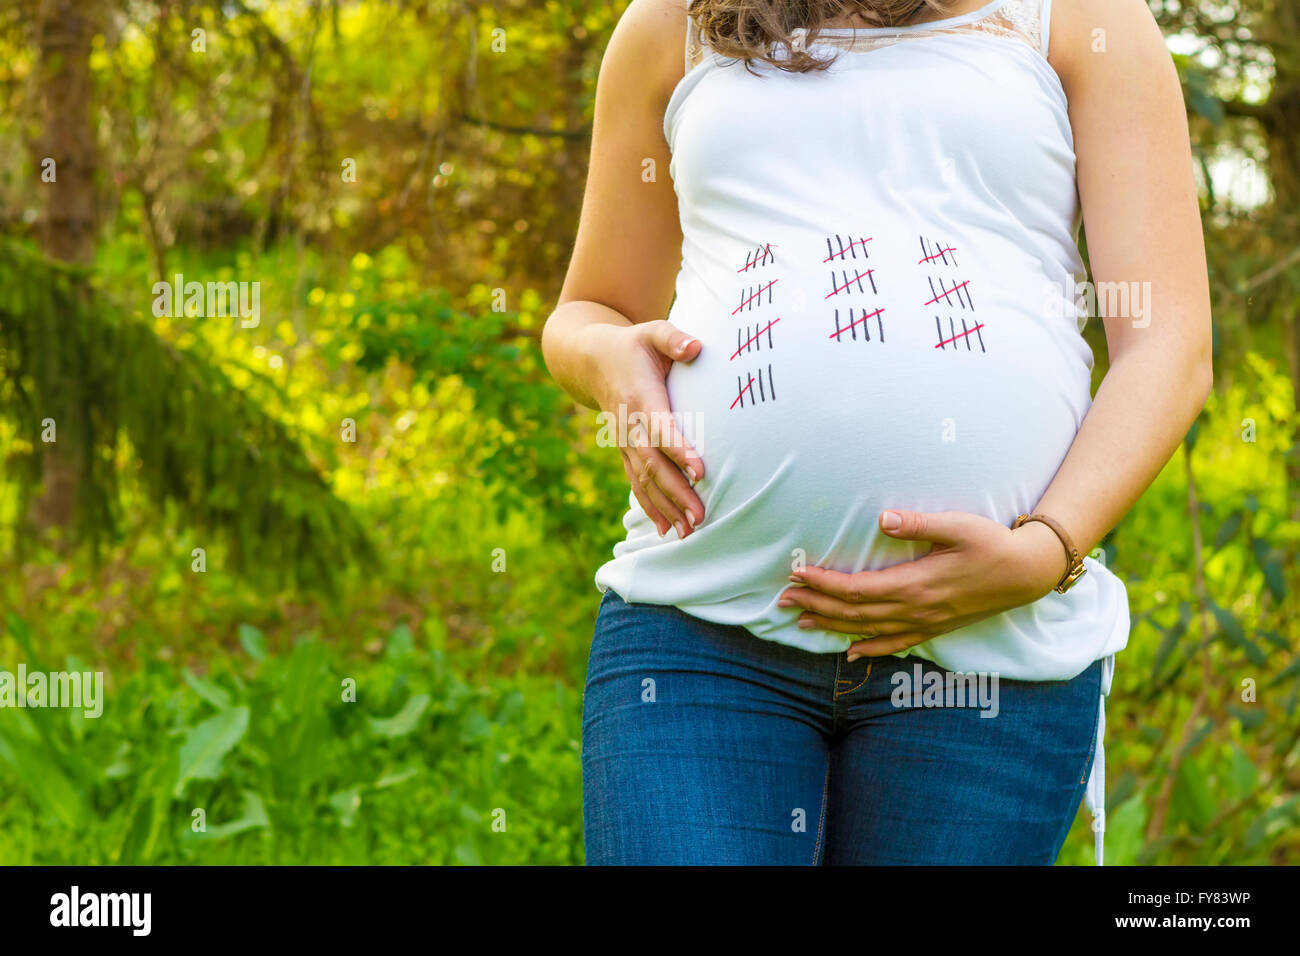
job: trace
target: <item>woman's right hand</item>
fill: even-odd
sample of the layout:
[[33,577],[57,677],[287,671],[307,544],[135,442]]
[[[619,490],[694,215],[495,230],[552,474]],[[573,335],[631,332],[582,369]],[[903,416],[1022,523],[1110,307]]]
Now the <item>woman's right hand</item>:
[[610,434],[615,436],[631,486],[637,500],[662,536],[672,529],[685,539],[704,518],[704,506],[692,487],[704,474],[704,464],[678,428],[672,416],[666,385],[667,375],[674,361],[690,362],[701,350],[699,341],[680,331],[663,319],[625,326],[597,323],[584,329],[590,354],[598,357],[599,381],[593,390]]

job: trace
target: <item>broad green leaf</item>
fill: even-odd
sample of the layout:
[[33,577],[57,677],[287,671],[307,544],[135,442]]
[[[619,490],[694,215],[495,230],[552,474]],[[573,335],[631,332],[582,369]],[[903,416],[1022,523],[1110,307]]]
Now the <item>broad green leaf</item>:
[[1256,539],[1253,544],[1253,550],[1256,560],[1264,575],[1266,584],[1273,597],[1279,601],[1284,600],[1286,593],[1286,584],[1281,562],[1273,554],[1272,549],[1264,539]]
[[1113,866],[1130,866],[1136,864],[1144,843],[1144,833],[1147,823],[1147,812],[1140,793],[1118,805],[1105,819],[1105,864]]
[[1220,550],[1237,534],[1243,523],[1243,513],[1239,510],[1233,512],[1223,521],[1215,535],[1213,546],[1215,550]]
[[1222,775],[1228,795],[1234,800],[1239,800],[1251,794],[1257,785],[1259,776],[1258,770],[1240,747],[1234,744],[1229,747],[1230,752],[1228,768]]
[[194,674],[188,667],[182,670],[183,679],[200,697],[220,710],[230,707],[232,702],[230,694],[210,679]]
[[81,795],[56,761],[42,745],[31,737],[13,732],[15,724],[29,720],[25,712],[0,710],[0,760],[10,765],[40,807],[53,813],[63,825],[74,828],[79,827],[84,819],[85,803]]
[[1187,758],[1179,767],[1170,804],[1170,812],[1173,817],[1188,824],[1195,833],[1206,827],[1213,818],[1217,806],[1204,769],[1197,758]]
[[191,838],[203,840],[216,840],[249,830],[269,827],[270,823],[261,797],[255,791],[245,790],[243,794],[243,804],[241,815],[234,820],[225,823],[209,826],[202,832],[187,831]]
[[387,718],[369,717],[368,722],[370,731],[377,736],[392,738],[409,735],[415,730],[431,699],[428,694],[419,694],[410,698],[397,714]]
[[190,729],[180,750],[179,770],[173,794],[179,797],[188,782],[193,779],[216,779],[219,775],[223,758],[243,738],[248,726],[250,713],[246,706],[239,706],[222,712]]
[[419,775],[421,771],[419,767],[411,766],[400,770],[394,771],[384,775],[373,784],[374,789],[383,789],[400,784]]
[[266,639],[264,633],[259,629],[251,625],[241,624],[238,629],[239,640],[244,649],[254,660],[261,661],[267,656]]
[[404,623],[394,628],[389,634],[385,649],[385,655],[388,659],[397,661],[413,655],[415,648],[413,636],[409,627]]

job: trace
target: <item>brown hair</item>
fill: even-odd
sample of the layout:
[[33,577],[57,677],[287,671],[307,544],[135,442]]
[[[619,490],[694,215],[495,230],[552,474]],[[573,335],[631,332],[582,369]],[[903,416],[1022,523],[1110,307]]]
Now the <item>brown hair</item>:
[[[689,0],[688,11],[706,44],[721,55],[743,61],[752,72],[752,61],[762,61],[789,72],[802,72],[825,69],[834,58],[815,56],[802,47],[818,38],[819,32],[831,24],[839,25],[855,20],[860,27],[889,27],[907,24],[928,7],[940,17],[946,16],[958,0]],[[805,44],[794,45],[792,33],[797,27],[806,30]],[[775,51],[783,51],[778,59]]]

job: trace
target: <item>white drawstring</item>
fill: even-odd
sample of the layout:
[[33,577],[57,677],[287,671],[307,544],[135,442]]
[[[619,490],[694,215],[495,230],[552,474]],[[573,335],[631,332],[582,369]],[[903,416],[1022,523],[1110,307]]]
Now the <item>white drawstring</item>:
[[1105,702],[1111,688],[1114,668],[1114,654],[1104,657],[1099,704],[1098,721],[1093,763],[1085,791],[1085,802],[1092,814],[1092,827],[1094,834],[1094,852],[1096,866],[1103,866],[1105,819],[1105,754],[1104,745],[1105,723]]

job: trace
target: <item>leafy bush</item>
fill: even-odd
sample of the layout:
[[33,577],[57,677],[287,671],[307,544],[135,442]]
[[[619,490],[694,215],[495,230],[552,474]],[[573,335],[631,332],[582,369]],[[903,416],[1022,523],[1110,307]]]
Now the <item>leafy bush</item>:
[[[100,719],[87,718],[79,710],[11,709],[0,724],[0,863],[423,864],[580,863],[579,696],[564,680],[520,674],[475,684],[461,678],[435,628],[430,646],[420,649],[409,628],[398,626],[375,661],[349,660],[325,642],[305,636],[284,656],[268,653],[262,631],[241,628],[242,654],[202,675],[152,662],[118,682]],[[26,623],[11,614],[7,625],[31,661],[39,661]],[[66,670],[84,670],[81,661],[68,659]]]

